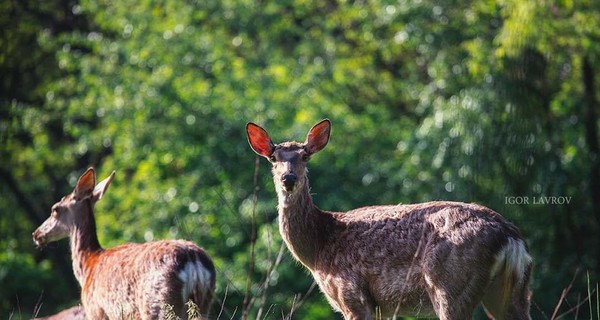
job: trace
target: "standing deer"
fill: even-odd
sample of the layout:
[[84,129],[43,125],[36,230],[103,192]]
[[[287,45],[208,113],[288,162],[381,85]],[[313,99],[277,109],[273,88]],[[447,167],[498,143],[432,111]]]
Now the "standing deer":
[[312,201],[308,180],[306,164],[310,157],[324,148],[329,141],[331,124],[326,118],[312,127],[303,143],[293,141],[274,144],[265,130],[254,123],[248,123],[246,127],[249,144],[257,154],[268,159],[271,163],[278,200],[279,230],[291,254],[308,269],[333,308],[343,314],[345,319],[372,319],[377,315],[383,317],[399,316],[436,317],[444,320],[453,319],[462,320],[472,318],[475,309],[480,302],[495,319],[529,319],[529,294],[528,286],[532,262],[526,245],[517,228],[491,209],[475,204],[439,201],[407,205],[370,206],[345,212],[330,212],[319,209]]
[[140,244],[130,243],[103,250],[98,241],[93,210],[95,203],[102,198],[114,176],[114,172],[96,186],[94,168],[89,168],[79,179],[73,192],[52,206],[51,215],[33,234],[34,243],[40,248],[51,242],[69,237],[74,274],[82,288],[81,299],[85,313],[89,319],[164,319],[170,314],[174,313],[181,318],[187,318],[187,302],[191,301],[196,304],[202,316],[207,316],[214,291],[215,281],[215,270],[212,260],[203,250],[192,242],[180,240],[150,242]]

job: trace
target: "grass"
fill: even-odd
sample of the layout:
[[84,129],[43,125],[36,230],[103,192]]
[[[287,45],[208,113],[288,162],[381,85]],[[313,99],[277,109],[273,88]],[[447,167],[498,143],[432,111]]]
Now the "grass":
[[[577,277],[578,272],[576,272],[570,284],[564,288],[558,301],[550,318],[546,318],[551,320],[568,319],[583,319],[580,313],[587,303],[589,307],[589,320],[600,320],[600,297],[598,289],[599,287],[598,281],[594,284],[591,279],[589,270],[586,275],[587,289],[587,295],[583,298],[579,295],[577,295],[577,299],[573,306],[569,307],[564,311],[561,311],[568,300],[567,297],[569,294]],[[596,312],[594,316],[594,306],[596,310]]]
[[[190,320],[199,320],[206,319],[206,317],[202,317],[200,313],[200,311],[198,307],[193,301],[189,300],[186,304],[187,308],[187,319]],[[167,305],[165,308],[166,312],[166,316],[165,320],[181,320],[181,319],[176,313],[172,305]]]

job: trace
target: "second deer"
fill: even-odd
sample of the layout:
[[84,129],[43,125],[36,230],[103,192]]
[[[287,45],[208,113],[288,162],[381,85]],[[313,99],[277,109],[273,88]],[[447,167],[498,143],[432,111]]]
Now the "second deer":
[[81,299],[86,316],[91,319],[164,319],[173,314],[186,320],[189,301],[195,303],[202,317],[207,317],[215,286],[215,269],[212,261],[205,251],[192,242],[180,240],[171,240],[157,241],[139,244],[129,243],[109,249],[103,249],[98,242],[93,211],[95,203],[101,199],[114,177],[114,172],[96,186],[94,168],[89,168],[79,179],[73,192],[63,198],[52,207],[50,216],[33,234],[34,241],[39,248],[69,236],[74,274],[81,286]]
[[303,143],[293,141],[274,144],[266,130],[253,123],[248,123],[246,129],[249,142],[253,150],[270,161],[278,199],[279,229],[284,241],[294,257],[308,269],[333,308],[343,314],[345,319],[372,319],[377,315],[383,317],[401,316],[436,317],[445,320],[463,320],[472,318],[475,309],[480,302],[495,319],[529,319],[529,294],[528,286],[532,263],[527,247],[517,228],[493,210],[474,204],[440,201],[406,205],[372,206],[344,212],[332,212],[319,209],[312,201],[308,180],[306,165],[311,156],[323,149],[330,139],[331,122],[326,119],[312,127]]

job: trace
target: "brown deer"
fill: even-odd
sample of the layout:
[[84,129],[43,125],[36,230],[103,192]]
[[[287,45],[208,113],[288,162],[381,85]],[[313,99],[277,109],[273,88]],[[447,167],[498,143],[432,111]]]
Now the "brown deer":
[[75,306],[70,308],[69,308],[62,311],[53,315],[42,317],[31,319],[34,320],[86,320],[85,314],[82,307],[80,306]]
[[207,317],[215,286],[215,269],[212,261],[205,251],[192,242],[180,240],[158,241],[138,244],[129,243],[105,250],[100,246],[96,232],[96,225],[93,211],[95,203],[102,198],[114,176],[114,172],[96,186],[94,168],[89,168],[79,179],[73,192],[52,206],[51,215],[33,234],[33,239],[36,245],[41,248],[51,242],[69,237],[74,274],[82,288],[81,299],[85,313],[88,319],[165,319],[167,315],[174,314],[181,318],[187,318],[187,308],[186,304],[190,301],[196,304],[202,317]]
[[253,150],[270,161],[278,199],[279,229],[284,241],[294,257],[308,269],[333,308],[343,314],[345,319],[371,319],[378,317],[412,316],[462,320],[472,318],[474,310],[480,302],[495,319],[529,319],[529,294],[528,286],[532,262],[525,243],[516,227],[491,209],[475,204],[440,201],[406,205],[371,206],[344,212],[330,212],[319,209],[312,201],[308,180],[306,165],[311,156],[324,148],[330,139],[331,123],[326,118],[312,127],[303,143],[293,141],[274,144],[265,130],[254,123],[248,123],[246,129],[249,143]]

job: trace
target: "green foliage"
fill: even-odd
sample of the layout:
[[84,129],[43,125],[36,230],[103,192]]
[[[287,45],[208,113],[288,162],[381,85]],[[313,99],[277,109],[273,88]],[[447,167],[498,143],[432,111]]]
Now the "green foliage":
[[[249,275],[249,314],[270,318],[329,319],[334,314],[318,290],[309,291],[313,279],[285,252],[280,256],[281,239],[277,229],[276,200],[267,162],[257,160],[245,141],[244,124],[250,120],[265,126],[276,140],[303,140],[310,126],[326,116],[334,122],[330,145],[310,162],[310,177],[315,202],[324,209],[345,210],[364,205],[444,199],[481,203],[500,212],[520,227],[534,256],[533,293],[535,319],[550,313],[577,269],[590,270],[591,283],[597,282],[599,266],[600,172],[597,128],[600,9],[594,1],[563,1],[556,3],[508,0],[488,1],[309,2],[300,0],[263,2],[247,1],[176,1],[172,2],[63,0],[50,4],[2,2],[2,8],[15,14],[0,17],[3,32],[0,70],[3,75],[0,116],[0,212],[0,247],[7,249],[0,254],[0,314],[32,315],[41,296],[43,315],[74,303],[79,290],[72,277],[66,241],[39,253],[32,246],[30,234],[45,218],[51,205],[70,190],[87,166],[97,166],[100,180],[116,169],[116,178],[95,211],[100,241],[106,248],[130,241],[183,238],[197,242],[213,256],[218,272],[216,314],[223,308],[222,318],[241,318]],[[507,197],[569,196],[572,202],[562,205],[508,204]],[[586,280],[578,279],[563,306],[574,307],[578,294],[587,295]],[[254,259],[248,252],[256,234]],[[592,69],[592,82],[587,81],[585,69]]]

